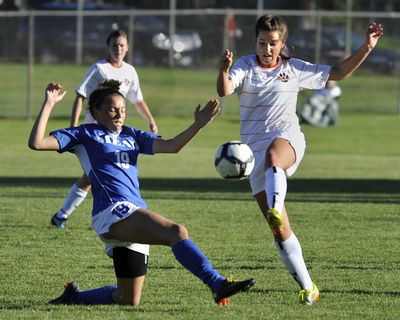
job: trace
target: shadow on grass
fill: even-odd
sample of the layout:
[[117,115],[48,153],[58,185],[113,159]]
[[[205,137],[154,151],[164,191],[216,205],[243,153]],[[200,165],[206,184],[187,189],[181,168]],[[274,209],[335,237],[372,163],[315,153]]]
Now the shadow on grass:
[[[335,290],[323,289],[325,290],[320,290],[321,294],[346,294],[355,295],[353,294],[362,295],[372,295],[370,296],[382,295],[395,297],[399,297],[400,295],[400,291],[387,291],[365,290],[354,289],[348,290]],[[290,289],[284,289],[286,290],[278,289],[268,289],[256,288],[252,288],[249,292],[251,293],[267,295],[269,293],[271,293],[292,292],[292,290]]]
[[321,290],[322,293],[331,293],[335,294],[340,293],[350,294],[369,295],[375,295],[373,296],[380,295],[384,295],[396,297],[400,297],[400,291],[388,291],[380,290],[382,291],[370,290],[364,290],[356,289],[346,290],[342,290],[336,291],[338,290],[334,290],[324,289],[326,290]]
[[[288,184],[288,196],[287,201],[300,202],[371,202],[400,203],[400,180],[378,179],[314,179],[289,179]],[[158,191],[161,192],[169,192],[169,198],[172,192],[192,192],[196,193],[198,199],[210,198],[215,199],[219,198],[218,194],[229,193],[233,193],[244,194],[249,196],[251,193],[248,181],[229,181],[217,178],[140,178],[141,188],[144,192]],[[76,180],[76,178],[60,177],[0,177],[0,187],[53,188],[51,189],[64,188],[69,188]]]
[[[378,179],[288,179],[288,192],[305,193],[399,193],[400,187],[400,180]],[[141,178],[140,181],[142,189],[158,191],[186,191],[190,192],[194,191],[233,192],[245,192],[250,190],[248,181],[230,181],[217,178]],[[60,177],[0,177],[0,186],[29,187],[45,187],[64,188],[75,182],[78,178]]]

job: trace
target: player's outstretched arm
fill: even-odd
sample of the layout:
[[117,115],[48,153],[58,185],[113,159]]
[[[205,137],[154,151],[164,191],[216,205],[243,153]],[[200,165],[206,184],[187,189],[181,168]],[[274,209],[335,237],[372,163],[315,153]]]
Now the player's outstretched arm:
[[45,95],[45,99],[43,103],[42,107],[36,120],[34,124],[29,137],[28,144],[29,148],[36,150],[59,150],[59,145],[57,140],[52,136],[45,136],[46,129],[49,117],[53,108],[55,104],[62,100],[66,93],[66,91],[63,91],[62,86],[59,84],[50,83],[46,88]]
[[220,59],[220,67],[218,76],[217,81],[217,92],[220,97],[226,96],[231,94],[232,86],[232,82],[229,78],[229,71],[233,63],[233,53],[229,50],[227,49],[222,55]]
[[202,109],[200,105],[196,108],[194,116],[195,118],[194,122],[186,129],[171,139],[166,140],[161,138],[155,140],[153,144],[153,153],[176,153],[180,151],[190,140],[199,133],[202,128],[209,124],[220,111],[219,105],[219,101],[214,99],[209,101]]
[[333,67],[330,73],[329,80],[341,80],[351,75],[362,63],[366,59],[377,43],[379,38],[383,35],[383,26],[374,22],[369,24],[367,29],[365,42],[363,44],[358,50],[349,57],[340,63],[335,67]]

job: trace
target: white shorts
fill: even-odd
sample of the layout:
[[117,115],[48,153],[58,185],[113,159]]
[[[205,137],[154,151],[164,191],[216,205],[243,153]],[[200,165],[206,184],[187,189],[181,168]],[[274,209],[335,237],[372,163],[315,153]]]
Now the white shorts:
[[255,195],[265,190],[265,166],[266,152],[272,142],[278,138],[281,138],[289,141],[295,152],[296,159],[293,165],[286,170],[286,175],[291,176],[297,169],[304,155],[305,150],[306,146],[304,134],[299,131],[295,134],[292,132],[283,131],[276,135],[265,141],[264,148],[263,150],[253,151],[254,156],[255,160],[255,165],[252,172],[249,177],[250,181],[250,185],[252,190],[252,194]]
[[136,211],[141,208],[128,201],[122,201],[114,204],[92,217],[92,226],[101,239],[105,244],[105,253],[110,257],[112,257],[113,247],[125,247],[131,250],[147,255],[149,255],[149,245],[145,244],[141,244],[129,242],[125,242],[117,240],[111,239],[105,239],[102,235],[109,232],[110,226],[115,223],[132,215]]

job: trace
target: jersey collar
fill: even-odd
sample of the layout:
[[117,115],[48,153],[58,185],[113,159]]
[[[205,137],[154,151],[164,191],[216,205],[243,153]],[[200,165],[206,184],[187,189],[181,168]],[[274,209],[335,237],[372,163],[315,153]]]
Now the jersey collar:
[[276,63],[277,64],[271,65],[273,66],[268,66],[261,63],[261,61],[260,61],[258,56],[256,54],[256,60],[259,67],[266,69],[272,69],[276,67],[280,64],[281,60],[281,59],[279,56],[278,59]]

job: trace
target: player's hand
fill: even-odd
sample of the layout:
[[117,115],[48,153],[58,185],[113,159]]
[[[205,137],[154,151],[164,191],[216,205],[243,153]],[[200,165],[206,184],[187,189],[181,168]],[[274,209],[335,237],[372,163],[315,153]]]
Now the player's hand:
[[66,92],[60,84],[56,83],[49,83],[47,87],[46,86],[45,98],[47,102],[54,104],[62,100],[66,93]]
[[157,134],[158,132],[158,128],[155,122],[153,122],[149,123],[149,125],[150,131]]
[[376,45],[379,38],[384,35],[383,30],[383,26],[374,22],[373,22],[368,25],[366,36],[366,41],[369,49],[372,50]]
[[208,101],[208,103],[201,109],[201,105],[198,105],[195,111],[195,122],[201,129],[205,126],[214,119],[214,118],[220,111],[219,105],[219,101],[215,99]]
[[228,49],[227,48],[223,54],[222,54],[220,62],[220,66],[221,70],[228,71],[231,67],[233,63],[233,52]]

